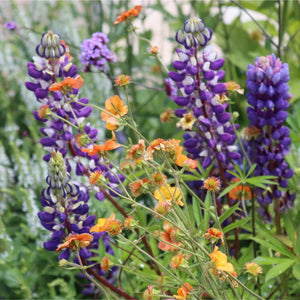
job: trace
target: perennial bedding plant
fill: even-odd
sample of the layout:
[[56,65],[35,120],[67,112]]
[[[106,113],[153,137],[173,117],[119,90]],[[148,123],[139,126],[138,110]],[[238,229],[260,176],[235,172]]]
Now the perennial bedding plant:
[[[179,106],[173,113],[170,109],[161,117],[165,123],[171,115],[180,119],[175,126],[183,130],[183,142],[176,138],[147,140],[133,119],[132,105],[128,87],[131,83],[129,75],[120,74],[114,83],[122,92],[111,96],[105,103],[105,108],[99,107],[79,94],[85,80],[85,73],[80,75],[69,51],[69,47],[58,34],[51,31],[43,34],[32,62],[28,62],[28,75],[32,78],[24,84],[35,96],[41,106],[32,114],[42,125],[40,142],[45,151],[44,159],[48,164],[48,175],[40,198],[41,208],[38,216],[44,228],[51,232],[49,240],[44,242],[44,249],[58,252],[59,267],[78,271],[85,282],[83,292],[91,297],[138,299],[240,299],[244,297],[262,299],[262,287],[259,277],[264,271],[260,264],[277,264],[273,269],[269,269],[266,278],[273,279],[297,262],[299,252],[295,247],[298,242],[292,223],[283,214],[292,207],[295,195],[288,190],[288,179],[293,176],[293,171],[285,160],[291,142],[288,127],[283,126],[289,105],[288,66],[273,54],[257,58],[254,65],[249,64],[247,75],[247,100],[250,105],[247,110],[250,125],[240,136],[237,114],[231,112],[231,94],[243,92],[239,85],[232,81],[224,82],[224,61],[209,44],[214,32],[198,17],[190,17],[184,22],[182,30],[177,31],[175,38],[180,47],[175,51],[178,57],[173,63],[174,70],[168,71],[159,54],[159,48],[138,34],[133,22],[143,8],[138,5],[117,17],[113,25],[120,26],[126,21],[130,34],[152,46],[148,54],[158,61],[169,77],[165,79],[166,94]],[[116,57],[109,49],[109,41],[105,33],[97,32],[81,44],[81,59],[84,73],[99,69],[109,76],[107,63],[116,63]],[[269,234],[261,221],[256,221],[258,203],[258,214],[267,217],[262,221],[275,222],[278,235],[283,234],[281,224],[284,218],[287,234],[293,244],[287,248],[280,238]],[[98,131],[87,121],[92,111],[97,110],[111,138],[103,142],[98,139]],[[105,217],[106,212],[97,212],[101,219],[90,213],[94,200],[111,202],[112,211]],[[267,247],[283,256],[277,260],[266,257],[264,249],[259,252],[258,245]],[[134,137],[129,144],[118,142],[118,135],[129,132]],[[266,234],[265,240],[258,237],[256,227]],[[124,158],[118,159],[111,153],[117,151]],[[294,268],[294,276],[298,278],[298,269]]]

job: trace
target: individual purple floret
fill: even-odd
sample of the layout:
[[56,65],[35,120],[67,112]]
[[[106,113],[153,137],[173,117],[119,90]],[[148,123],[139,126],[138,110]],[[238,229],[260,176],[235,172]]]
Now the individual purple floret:
[[[217,57],[217,53],[213,51],[211,47],[207,47],[201,50],[211,38],[212,33],[199,18],[192,18],[185,21],[183,32],[179,31],[176,35],[176,40],[186,48],[176,50],[179,59],[173,62],[174,71],[169,71],[169,76],[176,84],[178,88],[177,96],[173,97],[176,104],[183,107],[175,110],[175,114],[181,119],[176,125],[187,131],[184,135],[185,142],[183,144],[190,157],[199,161],[204,170],[211,165],[216,158],[215,167],[212,172],[216,176],[220,176],[225,187],[225,182],[231,175],[225,171],[232,169],[231,161],[241,158],[235,145],[236,137],[233,126],[230,122],[231,117],[230,113],[226,111],[228,104],[224,100],[226,91],[226,87],[222,80],[226,72],[221,69],[224,64],[224,59]],[[200,195],[203,193],[202,182],[192,182],[192,188]],[[238,129],[238,124],[234,126]]]
[[81,63],[85,66],[84,71],[88,73],[91,69],[91,66],[93,66],[97,69],[106,70],[106,65],[105,67],[106,62],[116,62],[116,58],[115,54],[108,49],[107,44],[109,40],[106,34],[99,32],[93,34],[91,39],[85,39],[81,45]]
[[15,22],[13,21],[8,22],[4,23],[4,27],[5,27],[9,30],[15,30],[17,28]]
[[[250,125],[246,132],[246,136],[248,139],[249,156],[253,163],[257,164],[255,171],[255,176],[264,175],[273,175],[278,177],[278,186],[272,185],[272,191],[264,191],[258,188],[256,193],[259,204],[267,211],[269,205],[275,198],[279,199],[279,212],[283,212],[292,207],[295,198],[295,194],[290,194],[286,189],[288,185],[287,179],[291,178],[294,173],[285,160],[285,156],[289,154],[289,146],[291,142],[289,128],[283,125],[288,115],[287,110],[289,106],[289,87],[287,83],[289,80],[289,69],[287,63],[283,63],[274,54],[264,57],[257,57],[254,65],[249,64],[247,74],[247,85],[248,91],[247,96],[247,100],[250,105],[247,110]],[[265,214],[264,210],[260,209],[260,212]]]

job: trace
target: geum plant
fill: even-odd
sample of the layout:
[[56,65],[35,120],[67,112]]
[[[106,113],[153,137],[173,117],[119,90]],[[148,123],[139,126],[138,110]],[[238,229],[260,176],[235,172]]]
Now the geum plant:
[[[244,93],[236,82],[222,82],[225,72],[222,68],[225,61],[208,45],[213,32],[199,17],[191,17],[184,22],[183,30],[177,31],[175,39],[182,46],[177,49],[178,60],[173,62],[174,71],[169,72],[165,82],[167,94],[179,107],[174,112],[179,119],[177,126],[185,131],[183,147],[180,140],[158,138],[149,142],[141,133],[132,117],[130,98],[126,91],[131,79],[122,73],[114,82],[122,89],[126,105],[119,95],[114,95],[105,102],[105,108],[90,104],[88,99],[79,97],[84,80],[73,63],[69,48],[59,35],[49,31],[43,35],[32,62],[28,63],[28,73],[33,80],[26,82],[26,87],[33,92],[41,106],[33,115],[44,124],[40,130],[44,137],[39,140],[47,153],[43,159],[48,162],[49,171],[41,197],[42,210],[38,215],[43,226],[51,232],[51,238],[43,244],[45,249],[58,252],[60,267],[78,270],[87,283],[82,292],[95,297],[137,299],[203,299],[241,299],[245,295],[261,299],[261,287],[257,276],[263,272],[257,262],[269,263],[263,258],[251,259],[258,256],[258,243],[265,244],[256,235],[256,202],[260,205],[259,212],[268,222],[272,221],[268,207],[273,202],[277,234],[281,233],[280,218],[285,209],[292,207],[295,196],[287,191],[287,179],[293,175],[284,158],[289,152],[289,129],[282,125],[287,116],[288,100],[288,67],[273,55],[258,58],[254,66],[249,65],[247,81],[250,125],[241,137],[238,132],[237,114],[230,112],[230,95],[235,92]],[[81,57],[86,72],[96,67],[109,75],[105,63],[116,61],[116,57],[107,47],[108,39],[104,33],[94,33],[92,39],[83,42]],[[152,47],[151,42],[139,36],[132,22],[142,9],[139,5],[119,16],[114,24],[128,22],[130,33],[151,45],[150,54],[162,64],[163,71],[168,71],[159,55],[158,47]],[[97,131],[87,120],[93,109],[101,111],[101,119],[106,122],[106,129],[111,132],[111,139],[101,143],[97,138]],[[96,212],[103,217],[98,219],[90,212],[91,198],[111,202],[112,212]],[[135,135],[136,143],[128,145],[118,143],[114,131],[129,130]],[[271,235],[266,245],[275,244],[271,249],[289,256],[288,268],[295,257]],[[125,157],[117,161],[112,153],[116,149]],[[169,110],[163,116],[164,122],[173,113]],[[290,224],[288,234],[292,237],[292,228]],[[269,278],[278,275],[273,272]]]

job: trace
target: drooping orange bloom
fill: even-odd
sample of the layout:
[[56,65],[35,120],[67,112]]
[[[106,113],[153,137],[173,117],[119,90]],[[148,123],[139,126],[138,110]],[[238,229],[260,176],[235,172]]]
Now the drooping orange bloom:
[[89,183],[92,185],[94,185],[100,182],[100,178],[101,178],[103,172],[102,172],[98,170],[95,171],[90,173],[89,178]]
[[116,20],[113,24],[115,25],[125,21],[128,18],[133,18],[137,16],[140,12],[142,8],[142,6],[140,5],[136,5],[135,7],[126,11],[119,16],[118,16]]
[[198,165],[197,161],[189,158],[188,159],[184,161],[183,166],[188,169],[195,169],[199,166]]
[[220,251],[217,250],[219,249],[216,245],[213,252],[209,254],[210,256],[210,257],[215,264],[215,270],[217,271],[213,272],[222,276],[222,273],[219,274],[218,271],[228,272],[229,273],[235,277],[237,277],[237,275],[232,264],[230,263],[228,263],[226,254]]
[[166,174],[165,176],[163,173],[153,173],[152,176],[153,183],[158,186],[161,186],[165,184],[167,180]]
[[[188,283],[185,283],[185,285],[182,285],[177,291],[177,295],[172,295],[176,298],[174,299],[181,300],[186,300],[190,292],[193,291],[193,287]],[[187,286],[188,288],[185,287]]]
[[118,95],[113,95],[110,99],[106,100],[105,105],[105,110],[108,112],[102,111],[101,114],[101,119],[106,122],[106,128],[109,130],[113,130],[117,129],[118,119],[122,116],[123,116],[128,113],[128,106],[123,104],[123,102]]
[[160,202],[154,207],[154,211],[161,215],[165,215],[169,209],[170,206],[165,202]]
[[159,47],[156,46],[152,47],[153,48],[149,51],[153,54],[157,54],[158,52],[158,48]]
[[140,140],[139,139],[138,144],[133,145],[128,151],[127,149],[127,155],[126,159],[134,159],[136,164],[138,162],[139,162],[144,155],[145,151],[145,144],[144,140]]
[[162,123],[165,123],[170,119],[172,111],[169,107],[166,111],[160,114],[160,119]]
[[61,250],[67,248],[71,248],[69,249],[74,250],[78,247],[83,248],[83,249],[87,247],[93,239],[93,236],[87,233],[82,233],[84,234],[73,234],[67,237],[65,242],[64,243],[59,245],[57,248],[56,252],[58,253]]
[[219,178],[212,176],[210,177],[208,177],[204,182],[204,188],[208,190],[209,191],[215,192],[219,191],[221,186],[221,182]]
[[183,148],[180,144],[181,140],[171,139],[166,140],[159,138],[154,140],[153,140],[146,150],[146,154],[145,158],[149,160],[153,160],[153,156],[156,152],[161,151],[165,152],[165,154],[179,166],[183,167],[184,162],[189,158],[186,155],[182,154]]
[[125,219],[124,223],[124,227],[127,229],[129,229],[133,223],[132,220],[133,222],[133,216],[129,216]]
[[178,268],[180,266],[186,262],[185,257],[183,254],[176,254],[178,255],[174,255],[171,260],[170,265],[171,268],[174,269]]
[[257,263],[253,262],[247,262],[244,267],[247,272],[255,276],[256,277],[260,274],[264,273],[263,272],[262,269]]
[[84,81],[80,75],[79,75],[74,78],[68,77],[59,83],[55,83],[53,84],[49,87],[49,91],[55,92],[58,91],[74,89],[78,89],[83,85]]
[[124,86],[129,84],[130,80],[130,77],[125,75],[126,74],[123,74],[119,75],[115,81],[116,83],[116,85],[120,86]]
[[49,105],[45,104],[41,106],[37,111],[38,116],[41,118],[45,118],[47,115],[48,110],[48,106]]
[[178,235],[179,229],[167,221],[164,221],[164,223],[163,227],[164,231],[155,231],[154,234],[159,237],[162,241],[161,240],[158,244],[158,248],[162,250],[163,251],[168,251],[172,252],[179,249],[173,246],[181,247],[183,245],[182,244],[179,240],[180,237]]
[[107,256],[104,256],[101,261],[100,263],[101,269],[104,273],[105,272],[109,269],[109,260]]
[[179,188],[175,187],[173,187],[169,184],[159,187],[161,188],[154,191],[154,198],[158,200],[160,203],[165,202],[167,202],[170,206],[172,202],[174,200],[176,201],[178,205],[182,206],[185,204],[181,201],[182,197]]
[[240,94],[244,94],[244,89],[241,89],[239,85],[236,82],[232,81],[227,81],[229,82],[225,82],[225,84],[227,91],[235,91]]
[[203,236],[204,238],[213,244],[216,243],[220,238],[222,242],[222,244],[224,244],[223,235],[222,231],[216,228],[209,228],[205,234]]
[[[251,199],[251,189],[247,186],[245,186],[241,184],[232,189],[229,193],[229,197],[234,200],[238,200],[243,194],[243,199],[247,200],[250,199]],[[238,182],[241,180],[238,178],[234,178],[232,181],[233,183]]]
[[139,179],[129,184],[129,188],[131,192],[134,197],[137,197],[143,193],[147,192],[149,190],[150,184],[150,180],[147,178],[142,178],[144,179]]
[[109,218],[102,218],[98,219],[97,224],[93,226],[90,230],[90,232],[102,232],[106,231],[110,234],[112,235],[116,235],[120,233],[122,231],[122,227],[123,227],[121,222],[115,218],[115,214],[113,212]]
[[94,145],[93,148],[82,148],[81,151],[87,153],[88,153],[89,156],[92,156],[99,153],[102,155],[106,153],[108,151],[113,150],[122,146],[121,144],[116,143],[116,139],[114,134],[112,131],[112,139],[109,140],[104,143],[106,144],[98,145]]

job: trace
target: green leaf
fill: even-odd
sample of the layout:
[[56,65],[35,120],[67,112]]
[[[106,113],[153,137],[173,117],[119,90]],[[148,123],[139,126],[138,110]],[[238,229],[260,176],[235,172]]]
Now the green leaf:
[[294,256],[286,247],[279,242],[277,241],[279,244],[278,246],[277,242],[275,246],[273,243],[272,243],[263,239],[256,237],[251,237],[249,238],[255,241],[261,245],[269,249],[271,249],[287,256],[291,258],[295,257]]
[[199,228],[200,224],[201,224],[202,216],[201,210],[200,207],[199,202],[194,199],[192,203],[194,217],[198,228]]
[[[236,182],[230,185],[222,191],[223,192],[219,194],[218,198],[220,198],[227,194],[228,193],[237,186],[241,184],[241,182]],[[227,172],[229,172],[228,170]]]
[[293,274],[296,279],[300,280],[300,264],[298,261],[293,267]]
[[285,271],[289,269],[291,265],[295,263],[295,261],[293,260],[288,260],[288,261],[281,263],[277,265],[270,269],[266,275],[265,280],[266,281],[268,281],[273,278],[284,273]]
[[253,164],[249,170],[246,176],[247,177],[248,177],[252,174],[255,169],[257,165],[258,164]]
[[239,204],[241,203],[237,202],[234,206],[230,207],[227,211],[220,216],[219,219],[220,224],[221,224],[231,215],[237,210],[242,210],[239,208]]
[[211,194],[209,193],[206,194],[205,203],[206,209],[204,211],[204,216],[203,220],[204,222],[203,227],[203,231],[206,232],[206,231],[209,227],[209,220],[210,216],[209,211],[211,204]]
[[283,263],[289,261],[290,261],[290,259],[284,258],[270,257],[266,257],[258,256],[252,261],[260,265],[270,265]]
[[249,222],[250,218],[249,216],[248,218],[247,218],[237,221],[236,222],[229,225],[224,228],[223,227],[223,232],[224,234],[236,228],[241,227],[248,222]]

